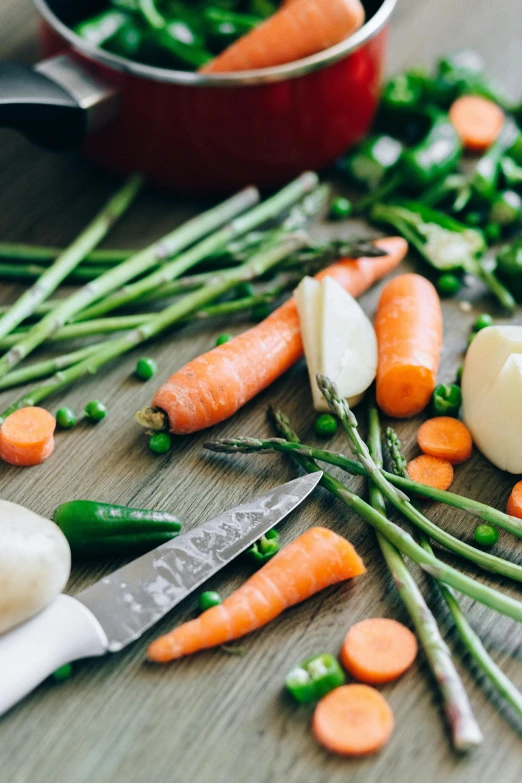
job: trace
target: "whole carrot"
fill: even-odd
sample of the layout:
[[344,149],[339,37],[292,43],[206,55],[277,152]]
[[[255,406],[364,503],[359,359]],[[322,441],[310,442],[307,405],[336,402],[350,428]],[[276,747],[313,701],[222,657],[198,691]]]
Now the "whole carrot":
[[[214,425],[230,417],[247,402],[268,386],[294,364],[304,354],[296,302],[292,298],[259,324],[228,342],[194,359],[171,376],[158,391],[153,400],[153,407],[139,414],[139,419],[145,426],[159,429],[164,427],[177,434],[192,433]],[[354,296],[359,296],[374,283],[396,267],[407,253],[407,243],[400,236],[376,240],[375,245],[386,251],[388,255],[376,258],[347,259],[332,265],[318,274],[316,280],[330,275]]]
[[415,274],[406,274],[394,279],[384,288],[378,305],[375,323],[378,345],[378,363],[376,389],[378,405],[387,415],[400,418],[410,417],[418,413],[427,405],[434,390],[442,345],[442,316],[439,298],[432,284],[425,278]]
[[286,4],[264,22],[242,37],[200,70],[206,73],[224,73],[266,68],[296,61],[324,50],[342,41],[362,26],[364,19],[364,9],[359,0],[297,0]]
[[365,567],[352,545],[345,539],[333,532],[317,526],[304,533],[277,554],[220,605],[212,607],[197,618],[180,626],[151,644],[148,650],[148,658],[161,664],[201,650],[217,646],[241,637],[263,626],[283,612],[287,608],[302,601],[328,586],[364,573]]

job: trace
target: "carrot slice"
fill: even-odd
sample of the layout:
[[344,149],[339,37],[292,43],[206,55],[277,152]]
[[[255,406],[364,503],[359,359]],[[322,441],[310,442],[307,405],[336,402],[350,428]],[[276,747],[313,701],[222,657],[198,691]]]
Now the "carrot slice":
[[466,426],[458,420],[452,417],[435,417],[424,422],[418,430],[417,438],[420,449],[425,454],[446,460],[453,465],[459,464],[470,458],[472,451],[472,437]]
[[390,738],[394,725],[392,710],[382,695],[372,687],[360,684],[351,684],[334,689],[322,699],[318,703],[313,716],[312,731],[317,741],[330,751],[347,756],[361,756],[373,753],[382,748]]
[[378,345],[378,365],[376,383],[377,404],[389,417],[406,418],[416,415],[428,404],[435,386],[442,344],[442,317],[439,297],[433,285],[425,278],[415,274],[406,274],[393,279],[384,288],[378,305],[375,323]]
[[416,637],[407,627],[392,619],[382,618],[369,618],[351,626],[345,638],[341,652],[341,660],[348,672],[355,678],[369,684],[382,684],[398,678],[409,668],[415,659],[418,649]]
[[285,5],[260,25],[242,37],[200,70],[206,73],[233,72],[266,68],[296,61],[324,50],[342,41],[362,26],[365,14],[360,0],[297,0]]
[[[187,364],[172,375],[155,394],[152,405],[167,413],[171,432],[177,434],[188,434],[214,425],[233,415],[238,409],[269,385],[289,368],[302,356],[303,349],[298,312],[294,297],[276,310],[262,322],[226,343],[203,354]],[[330,275],[355,297],[359,296],[378,280],[396,268],[407,252],[408,245],[400,236],[375,240],[375,245],[385,251],[388,255],[373,258],[345,259],[328,267],[315,277],[320,280]]]
[[6,418],[0,429],[0,458],[12,465],[19,466],[33,466],[41,463],[51,455],[54,449],[54,439],[53,435],[56,424],[54,417],[44,409],[37,407],[26,407],[14,412]]
[[496,140],[504,123],[504,114],[498,105],[485,98],[472,95],[466,95],[457,99],[450,108],[449,117],[465,148],[475,151],[483,151],[489,148]]
[[207,610],[197,618],[180,626],[151,644],[148,650],[148,659],[157,662],[167,662],[197,651],[219,645],[241,637],[263,626],[276,617],[287,608],[302,601],[328,586],[364,573],[365,567],[352,545],[344,538],[325,528],[315,527],[301,535],[277,554],[220,605]]
[[522,519],[522,481],[518,481],[514,486],[507,502],[506,513],[512,516]]
[[421,455],[408,463],[406,468],[409,476],[413,481],[442,490],[447,490],[451,485],[454,475],[453,467],[451,463],[446,460],[440,458],[427,455]]

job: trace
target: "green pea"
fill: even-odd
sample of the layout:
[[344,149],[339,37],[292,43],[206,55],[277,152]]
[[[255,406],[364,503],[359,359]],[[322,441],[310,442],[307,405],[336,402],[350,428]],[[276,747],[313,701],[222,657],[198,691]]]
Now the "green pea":
[[269,305],[265,303],[259,303],[252,308],[251,313],[252,319],[256,321],[261,321],[268,317],[271,311]]
[[485,523],[477,526],[474,533],[474,538],[476,543],[481,546],[488,547],[492,546],[497,543],[499,536],[498,530],[493,526]]
[[232,335],[228,333],[222,333],[217,337],[215,345],[218,346],[228,342],[229,341],[233,338],[233,335]]
[[330,414],[321,414],[316,419],[314,425],[314,431],[318,436],[326,438],[330,437],[336,434],[338,426],[336,418]]
[[159,432],[152,435],[149,440],[149,448],[155,453],[162,454],[167,452],[171,447],[171,443],[172,443],[170,434],[166,433]]
[[77,425],[77,418],[74,412],[69,408],[65,407],[59,409],[56,414],[56,422],[58,427],[62,429],[70,429]]
[[473,332],[477,332],[485,328],[492,326],[494,322],[492,316],[488,314],[484,313],[478,316],[475,321],[472,328]]
[[352,210],[352,205],[350,201],[346,198],[342,197],[337,197],[332,200],[330,207],[329,213],[329,217],[333,220],[341,220],[347,218],[351,214]]
[[73,668],[71,664],[65,664],[56,670],[52,675],[53,679],[57,682],[61,682],[65,681],[71,677],[73,672]]
[[250,297],[254,295],[253,287],[250,283],[246,282],[242,282],[236,287],[235,292],[235,298],[241,299]]
[[198,600],[198,606],[201,612],[203,612],[211,608],[222,604],[222,599],[218,592],[212,591],[206,591],[201,593]]
[[499,223],[489,222],[484,229],[484,233],[489,243],[493,244],[499,241],[501,234],[502,229]]
[[459,292],[461,285],[459,278],[455,275],[451,273],[445,273],[439,277],[436,284],[439,294],[444,297],[453,297]]
[[462,381],[462,377],[464,369],[464,364],[461,364],[458,368],[456,374],[456,380],[459,385]]
[[155,360],[151,358],[140,358],[137,363],[135,370],[135,374],[139,379],[144,380],[150,380],[156,373],[158,368],[157,364]]
[[107,408],[102,402],[97,400],[94,400],[87,403],[85,407],[84,412],[85,417],[89,419],[94,422],[98,422],[105,418],[107,412]]

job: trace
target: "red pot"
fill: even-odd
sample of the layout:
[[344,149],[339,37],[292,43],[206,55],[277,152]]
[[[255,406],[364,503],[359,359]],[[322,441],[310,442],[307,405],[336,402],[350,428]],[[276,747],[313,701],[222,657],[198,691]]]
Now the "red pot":
[[[321,169],[365,135],[375,113],[383,69],[388,22],[397,0],[375,0],[362,29],[343,43],[312,57],[276,68],[226,75],[204,75],[156,68],[129,61],[93,47],[74,34],[64,22],[77,21],[79,5],[85,18],[96,5],[89,1],[72,4],[67,0],[34,0],[42,19],[42,43],[45,56],[51,58],[25,73],[34,84],[27,84],[15,103],[16,86],[25,80],[20,66],[8,66],[7,79],[0,79],[0,124],[18,127],[34,138],[57,148],[82,143],[87,156],[110,170],[123,173],[141,171],[154,183],[182,192],[213,193],[229,191],[253,182],[262,187],[278,186],[307,169]],[[33,94],[36,89],[49,93],[43,105]]]

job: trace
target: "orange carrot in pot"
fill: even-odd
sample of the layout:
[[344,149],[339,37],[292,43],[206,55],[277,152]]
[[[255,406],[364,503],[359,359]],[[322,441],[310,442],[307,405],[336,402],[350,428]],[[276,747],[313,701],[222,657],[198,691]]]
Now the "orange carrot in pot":
[[220,645],[239,638],[263,626],[283,612],[287,608],[302,601],[328,586],[364,573],[365,567],[351,544],[346,539],[325,528],[315,527],[304,533],[277,554],[220,605],[206,611],[196,619],[185,623],[168,634],[158,639],[149,646],[148,657],[152,661],[164,663],[201,650]]
[[479,96],[471,95],[464,95],[456,100],[449,109],[449,118],[465,148],[474,151],[485,151],[496,141],[504,123],[504,114],[501,108],[490,100]]
[[351,626],[345,638],[341,653],[341,661],[349,673],[355,678],[369,684],[382,684],[398,678],[409,668],[415,659],[418,649],[416,637],[406,626],[392,619],[384,618],[369,618]]
[[[153,406],[167,413],[170,432],[177,434],[188,434],[214,425],[228,418],[292,366],[303,354],[299,317],[293,297],[259,324],[231,340],[194,359],[172,375],[158,391],[153,400]],[[407,252],[407,244],[400,236],[376,240],[375,244],[389,255],[373,258],[347,259],[332,265],[318,274],[316,280],[330,275],[354,296],[358,296],[399,264]]]
[[408,475],[413,481],[445,491],[450,487],[454,476],[453,466],[447,460],[423,454],[409,462],[406,467]]
[[375,689],[366,685],[353,684],[336,688],[328,694],[318,703],[313,716],[312,731],[317,741],[330,751],[345,756],[362,756],[376,752],[384,746],[392,733],[394,722],[392,710],[382,695]]
[[7,417],[0,428],[0,458],[11,465],[20,466],[33,466],[41,463],[51,455],[54,449],[54,432],[56,424],[54,417],[45,410],[38,407],[28,407],[17,410]]
[[399,418],[406,418],[416,415],[428,404],[435,386],[442,344],[442,316],[439,298],[432,284],[425,278],[415,274],[406,274],[391,280],[383,290],[378,306],[375,323],[378,345],[378,364],[376,384],[377,405],[388,415]]
[[322,51],[342,41],[362,26],[364,19],[364,10],[360,0],[296,0],[285,5],[260,25],[235,42],[213,60],[199,69],[205,73],[226,73],[267,68],[293,62]]
[[446,460],[453,465],[459,464],[470,458],[472,451],[472,437],[467,427],[460,421],[452,417],[441,416],[429,419],[421,425],[417,434],[417,438],[420,449],[424,454]]

